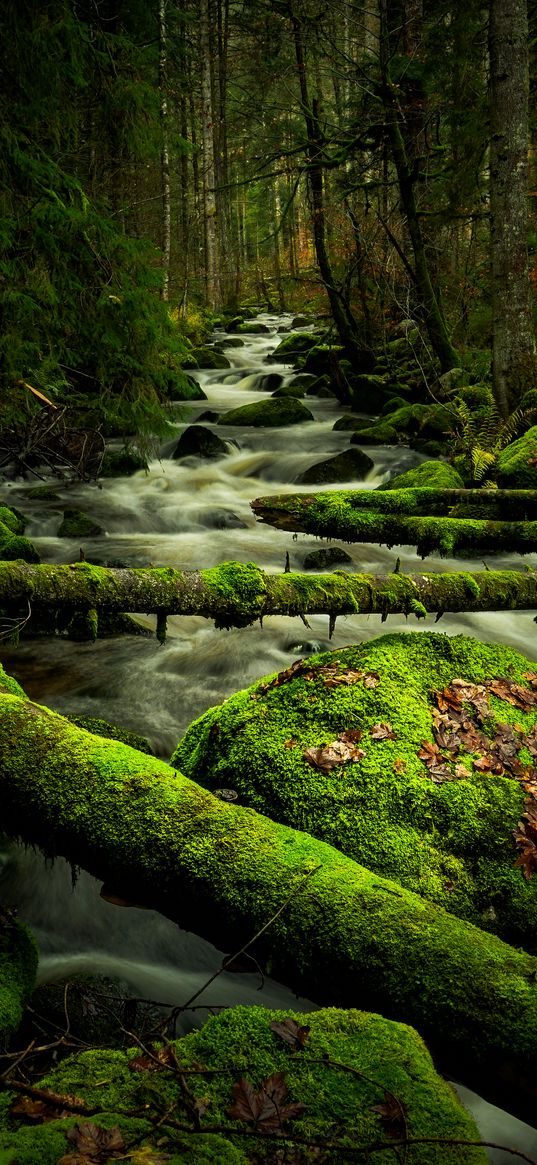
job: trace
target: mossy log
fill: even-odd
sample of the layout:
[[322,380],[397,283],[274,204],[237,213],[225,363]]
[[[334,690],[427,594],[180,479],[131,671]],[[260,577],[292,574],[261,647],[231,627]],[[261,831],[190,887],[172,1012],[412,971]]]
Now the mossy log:
[[22,562],[0,563],[0,608],[6,617],[30,608],[33,614],[44,616],[59,610],[64,624],[77,612],[85,613],[89,639],[97,636],[99,615],[122,612],[157,613],[157,638],[165,640],[167,614],[196,615],[214,619],[218,627],[247,626],[270,615],[328,614],[333,622],[340,614],[379,613],[383,619],[390,613],[414,614],[418,619],[429,612],[537,609],[537,572],[532,570],[405,574],[395,573],[384,577],[361,573],[304,574],[291,572],[269,575],[252,563],[225,563],[218,567],[191,572],[165,568],[111,569],[93,566],[85,562],[68,565],[33,565]]
[[[507,552],[529,553],[537,550],[537,491],[464,490],[416,488],[387,491],[334,491],[317,494],[292,494],[257,498],[250,504],[258,520],[280,529],[304,532],[322,537],[336,537],[351,542],[377,543],[389,545],[415,545],[422,558],[434,553],[444,557],[453,555],[470,557]],[[503,520],[497,519],[500,506]]]
[[3,829],[82,866],[114,887],[121,896],[150,905],[228,950],[240,948],[257,934],[252,953],[272,974],[321,1003],[372,1010],[413,1025],[442,1057],[442,1063],[492,1099],[501,1099],[527,1121],[534,1114],[537,1091],[537,960],[352,861],[330,846],[302,832],[275,823],[249,809],[224,802],[161,762],[118,742],[94,736],[21,696],[7,679],[0,691],[0,791]]

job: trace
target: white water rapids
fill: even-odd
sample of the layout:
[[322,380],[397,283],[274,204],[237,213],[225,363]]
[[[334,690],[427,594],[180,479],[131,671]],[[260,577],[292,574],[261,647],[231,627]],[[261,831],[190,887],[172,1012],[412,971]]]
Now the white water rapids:
[[[305,402],[314,414],[314,422],[278,429],[216,427],[217,434],[229,443],[227,456],[217,461],[171,460],[172,441],[150,465],[150,470],[128,478],[104,480],[101,485],[59,484],[57,503],[29,497],[35,481],[5,482],[4,498],[31,518],[26,532],[47,562],[78,561],[81,543],[56,537],[65,507],[79,507],[104,526],[105,535],[82,542],[87,560],[129,565],[169,565],[184,569],[210,567],[226,560],[251,561],[268,571],[282,570],[288,552],[292,569],[300,569],[306,552],[320,547],[316,538],[273,530],[254,521],[249,502],[261,494],[311,490],[294,479],[312,464],[348,447],[349,433],[331,430],[343,410],[335,400],[308,397]],[[328,618],[310,617],[311,631],[298,619],[274,617],[255,627],[217,632],[204,618],[170,617],[167,642],[161,647],[155,638],[108,638],[91,644],[41,638],[1,652],[5,668],[17,677],[29,696],[63,713],[101,717],[148,737],[158,755],[167,759],[187,725],[207,708],[265,674],[287,667],[297,656],[328,646]],[[6,852],[1,897],[18,905],[20,916],[34,928],[42,953],[40,974],[42,981],[82,970],[118,974],[140,995],[177,1004],[186,1001],[221,964],[220,952],[150,911],[121,910],[100,900],[98,883],[83,873],[73,891],[69,869],[62,860],[47,869],[39,856],[13,848]],[[208,409],[220,412],[268,397],[260,385],[268,373],[286,381],[293,373],[291,367],[263,362],[279,341],[277,327],[290,324],[290,317],[260,316],[271,332],[244,338],[244,347],[225,349],[233,367],[227,370],[196,372],[209,400],[179,406],[176,435]],[[535,628],[530,612],[445,616],[437,629],[510,645],[531,657]],[[268,982],[261,992],[256,976],[224,974],[216,981],[204,1003],[251,1002],[297,1008],[297,1001],[286,988]],[[537,1158],[537,1133],[464,1090],[465,1101],[473,1108],[484,1138],[507,1143]],[[345,547],[353,560],[347,569],[388,572],[399,555],[403,571],[417,571],[423,566],[412,549],[355,545]],[[415,629],[415,621],[391,615],[382,627],[378,615],[339,618],[331,645],[337,648],[387,631]],[[382,447],[368,450],[376,466],[359,488],[375,488],[388,474],[419,462],[420,456],[407,450]],[[480,569],[483,562],[430,559],[426,569]],[[520,557],[494,559],[494,566],[521,566]],[[491,1151],[492,1162],[515,1162],[512,1154]],[[435,616],[429,616],[419,628],[431,628]]]

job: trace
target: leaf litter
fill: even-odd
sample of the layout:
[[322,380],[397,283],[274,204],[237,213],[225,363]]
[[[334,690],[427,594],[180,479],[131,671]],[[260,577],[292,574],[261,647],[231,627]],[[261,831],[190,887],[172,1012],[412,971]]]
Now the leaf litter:
[[443,689],[432,693],[436,706],[432,710],[434,742],[423,741],[417,755],[424,762],[431,780],[436,784],[471,777],[470,764],[474,771],[518,780],[525,793],[524,810],[513,836],[520,853],[515,863],[528,881],[537,870],[537,768],[521,762],[519,755],[522,748],[527,749],[533,759],[537,759],[537,723],[527,734],[522,726],[504,722],[496,722],[494,736],[486,734],[482,727],[487,726],[489,733],[492,721],[489,695],[493,696],[524,712],[528,712],[537,707],[537,673],[527,672],[523,677],[531,684],[529,688],[507,678],[496,678],[477,685],[456,677]]

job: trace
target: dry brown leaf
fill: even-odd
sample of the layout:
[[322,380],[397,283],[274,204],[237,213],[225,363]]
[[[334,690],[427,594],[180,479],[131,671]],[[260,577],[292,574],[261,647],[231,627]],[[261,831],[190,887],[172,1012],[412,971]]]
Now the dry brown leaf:
[[406,762],[402,758],[398,758],[394,761],[393,768],[394,772],[399,773],[403,773],[406,769]]
[[283,1073],[277,1072],[268,1077],[262,1084],[257,1093],[251,1084],[243,1078],[233,1088],[234,1104],[228,1111],[228,1117],[252,1124],[259,1133],[277,1133],[282,1130],[283,1122],[300,1115],[305,1111],[306,1106],[301,1103],[284,1104],[288,1093]]
[[383,721],[372,726],[370,730],[370,735],[373,740],[393,740],[397,739],[396,733],[393,730],[391,724]]
[[309,1039],[310,1030],[310,1026],[302,1026],[294,1019],[290,1017],[286,1017],[283,1021],[272,1021],[270,1024],[270,1029],[295,1050],[302,1050]]
[[348,745],[342,740],[337,740],[331,744],[308,748],[302,754],[304,759],[313,767],[317,768],[326,773],[330,771],[335,767],[347,762],[356,763],[366,755],[364,751],[353,744]]

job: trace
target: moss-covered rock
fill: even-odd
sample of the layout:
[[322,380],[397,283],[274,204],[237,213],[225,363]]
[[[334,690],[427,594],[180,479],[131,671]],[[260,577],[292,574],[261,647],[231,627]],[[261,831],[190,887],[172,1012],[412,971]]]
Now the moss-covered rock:
[[362,429],[369,429],[371,426],[371,419],[350,415],[344,415],[336,420],[333,426],[333,431],[354,431]]
[[136,472],[148,470],[148,462],[146,457],[138,451],[132,449],[126,448],[119,451],[109,451],[105,453],[101,466],[100,472],[100,476],[108,478],[114,477],[131,476]]
[[362,427],[351,436],[351,444],[378,445],[392,445],[398,443],[398,433],[392,424],[385,421],[380,421],[373,425]]
[[268,361],[274,363],[292,363],[296,360],[298,356],[308,352],[318,344],[319,337],[310,333],[304,333],[291,333],[285,336],[274,351],[267,357]]
[[[427,766],[427,747],[435,747],[433,729],[439,710],[430,693],[449,685],[454,678],[474,685],[502,677],[519,680],[527,688],[525,676],[534,666],[515,652],[465,638],[418,633],[384,636],[369,643],[314,657],[275,683],[262,682],[234,696],[192,724],[171,759],[188,776],[209,788],[233,786],[244,804],[326,840],[367,867],[393,879],[452,912],[531,950],[537,950],[537,878],[526,880],[516,862],[520,853],[513,838],[525,803],[522,785],[505,770],[501,776],[479,767],[488,745],[483,736],[466,737],[454,726],[443,726],[449,746],[439,751],[450,759],[448,769],[434,775]],[[528,749],[536,751],[537,704],[525,712],[488,692],[482,717],[472,722],[490,738],[503,731],[523,766],[531,759]],[[358,734],[362,755],[324,771],[322,757],[318,765],[307,762],[306,749],[321,749],[346,733]],[[514,738],[502,725],[514,725],[521,730]],[[391,733],[375,735],[374,729],[388,724]],[[369,684],[356,677],[373,676]]]
[[522,436],[507,446],[499,453],[497,461],[497,478],[498,484],[506,488],[533,489],[537,488],[537,425],[535,425]]
[[380,490],[392,490],[406,488],[415,488],[428,487],[442,489],[455,489],[464,488],[464,481],[456,469],[447,462],[436,460],[422,462],[417,466],[393,477],[387,482],[377,487]]
[[259,321],[255,321],[248,322],[244,322],[238,325],[236,330],[241,335],[246,335],[269,334],[270,330],[269,326]]
[[301,399],[305,396],[306,388],[299,383],[288,382],[290,383],[280,385],[271,395],[276,398],[290,398]]
[[81,538],[92,537],[101,535],[105,532],[102,526],[83,511],[76,508],[70,507],[64,510],[64,515],[63,520],[57,532],[57,536],[61,538]]
[[40,556],[32,542],[23,536],[13,532],[13,520],[15,516],[12,511],[6,511],[10,521],[10,526],[0,519],[0,560],[9,561],[20,560],[31,563],[40,563]]
[[193,456],[205,459],[220,459],[228,454],[228,445],[211,430],[201,425],[196,424],[186,428],[181,435],[173,452],[173,458],[178,459],[189,456]]
[[189,366],[193,368],[214,369],[214,370],[231,368],[230,360],[223,354],[212,348],[206,347],[193,349],[189,355],[191,361]]
[[[209,1020],[203,1028],[170,1045],[187,1083],[178,1088],[178,1075],[165,1060],[159,1069],[142,1051],[85,1051],[64,1061],[41,1083],[41,1087],[85,1101],[92,1116],[71,1116],[29,1129],[8,1114],[9,1096],[3,1100],[4,1127],[0,1134],[0,1149],[16,1148],[18,1165],[54,1165],[68,1149],[67,1131],[85,1118],[101,1129],[118,1126],[125,1141],[122,1160],[152,1160],[151,1147],[164,1152],[171,1165],[246,1165],[253,1160],[272,1161],[274,1141],[262,1133],[287,1134],[286,1151],[305,1164],[316,1159],[303,1145],[298,1158],[292,1144],[293,1135],[311,1142],[312,1154],[318,1145],[330,1146],[331,1165],[344,1165],[354,1147],[375,1145],[375,1160],[388,1163],[394,1158],[389,1135],[409,1137],[413,1165],[479,1165],[487,1160],[481,1147],[464,1142],[479,1141],[479,1134],[470,1115],[461,1106],[450,1086],[437,1075],[426,1047],[412,1028],[366,1012],[326,1009],[307,1015],[239,1006]],[[258,1129],[248,1113],[247,1089],[262,1096],[262,1086],[270,1079],[275,1098]],[[165,1119],[171,1113],[176,1124],[189,1126],[196,1103],[201,1111],[201,1131],[186,1133]],[[300,1031],[304,1046],[293,1046],[293,1031]],[[386,1108],[392,1107],[391,1129],[386,1131]],[[243,1097],[247,1111],[230,1111]],[[203,1133],[204,1125],[221,1129],[218,1133]],[[280,1036],[276,1025],[290,1036],[290,1043]],[[445,1138],[464,1143],[446,1147]],[[378,1150],[377,1142],[387,1142],[386,1151]],[[128,1144],[132,1144],[137,1157],[129,1155]]]
[[424,440],[444,438],[452,433],[454,422],[454,417],[447,406],[432,404],[411,404],[399,409],[389,415],[389,422],[397,432],[400,438],[412,439],[417,438]]
[[313,416],[309,409],[299,400],[292,398],[271,399],[245,405],[228,411],[221,416],[218,423],[224,425],[262,427],[281,427],[313,420]]
[[374,466],[372,459],[360,449],[349,449],[315,464],[306,470],[298,477],[298,481],[305,484],[318,484],[330,482],[338,483],[355,480],[364,480]]
[[187,373],[182,373],[180,378],[167,386],[166,391],[166,397],[169,402],[177,402],[197,400],[206,400],[207,396],[196,379]]
[[37,964],[37,950],[33,939],[26,927],[22,926],[11,913],[6,911],[0,905],[0,1045],[5,1046],[6,1041],[20,1025],[24,1007],[34,987]]

